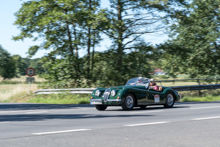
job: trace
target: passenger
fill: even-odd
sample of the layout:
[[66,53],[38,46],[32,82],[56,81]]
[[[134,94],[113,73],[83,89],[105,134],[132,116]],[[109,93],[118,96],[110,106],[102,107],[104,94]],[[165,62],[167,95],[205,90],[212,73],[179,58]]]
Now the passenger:
[[154,80],[155,79],[150,79],[150,85],[149,83],[150,89],[153,89],[157,91],[162,91],[162,87],[157,85]]

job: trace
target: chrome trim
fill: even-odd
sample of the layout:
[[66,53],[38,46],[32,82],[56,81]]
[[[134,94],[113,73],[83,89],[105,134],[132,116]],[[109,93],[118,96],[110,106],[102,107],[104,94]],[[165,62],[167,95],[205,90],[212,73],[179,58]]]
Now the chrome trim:
[[[92,102],[101,102],[101,104],[103,100],[101,99],[90,99],[90,104],[92,104]],[[108,99],[107,102],[120,102],[122,100],[120,99]]]
[[111,93],[111,90],[109,88],[105,90],[104,95],[104,102],[107,102],[109,97]]
[[109,99],[106,101],[116,101],[117,102],[122,100],[120,99]]
[[169,106],[173,105],[174,101],[175,101],[173,95],[172,94],[168,94],[167,97],[167,103]]
[[133,97],[129,95],[130,96],[127,96],[125,100],[125,104],[127,107],[128,108],[132,108],[134,104],[134,102]]

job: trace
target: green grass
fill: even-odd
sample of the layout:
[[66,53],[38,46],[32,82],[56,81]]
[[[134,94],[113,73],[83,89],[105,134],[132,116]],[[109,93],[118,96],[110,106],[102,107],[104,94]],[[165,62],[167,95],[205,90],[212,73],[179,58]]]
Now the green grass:
[[77,94],[73,95],[75,94],[60,93],[62,94],[43,95],[32,96],[34,97],[26,101],[28,103],[39,103],[56,104],[89,104],[90,100],[90,95],[82,94],[81,95]]
[[182,99],[180,100],[183,102],[205,102],[216,101],[220,101],[220,96],[206,96],[204,97],[185,97]]
[[26,97],[13,97],[3,102],[14,102],[31,103],[36,103],[53,104],[89,104],[90,102],[90,95],[86,94],[74,94],[62,93],[60,94],[42,95],[33,95],[35,94],[24,96]]

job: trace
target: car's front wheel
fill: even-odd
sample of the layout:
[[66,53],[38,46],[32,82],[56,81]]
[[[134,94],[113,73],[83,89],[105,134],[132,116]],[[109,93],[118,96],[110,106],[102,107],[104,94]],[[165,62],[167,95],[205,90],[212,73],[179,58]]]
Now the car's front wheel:
[[125,110],[132,110],[134,106],[135,102],[135,98],[134,98],[133,94],[128,94],[125,99],[123,103],[122,104],[122,109]]
[[175,102],[175,98],[173,94],[174,93],[168,93],[166,96],[166,101],[164,107],[167,108],[172,108]]
[[106,105],[95,105],[96,109],[100,111],[104,111],[107,107]]

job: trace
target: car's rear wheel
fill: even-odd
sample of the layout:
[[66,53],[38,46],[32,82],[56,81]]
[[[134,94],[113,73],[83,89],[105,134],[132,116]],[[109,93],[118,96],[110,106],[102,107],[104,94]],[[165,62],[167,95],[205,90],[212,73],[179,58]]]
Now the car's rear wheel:
[[125,99],[123,103],[122,104],[122,109],[125,110],[132,110],[135,104],[135,99],[133,95],[134,94],[128,94]]
[[107,107],[106,105],[95,105],[96,109],[100,111],[104,111]]
[[166,101],[164,107],[167,108],[172,108],[175,102],[175,98],[173,94],[174,93],[168,93],[166,96]]

